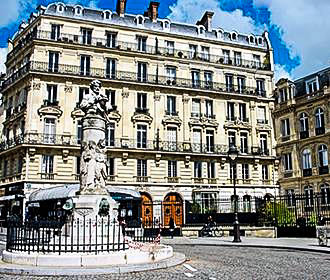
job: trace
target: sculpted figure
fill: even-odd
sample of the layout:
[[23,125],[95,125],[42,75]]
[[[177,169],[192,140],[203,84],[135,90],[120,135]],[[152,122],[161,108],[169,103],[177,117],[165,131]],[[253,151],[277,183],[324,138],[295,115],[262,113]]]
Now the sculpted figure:
[[107,177],[106,158],[105,154],[106,156],[105,148],[106,148],[104,139],[101,139],[98,144],[97,146],[96,159],[96,170],[95,174],[96,178],[96,183],[98,186],[105,186],[105,181]]

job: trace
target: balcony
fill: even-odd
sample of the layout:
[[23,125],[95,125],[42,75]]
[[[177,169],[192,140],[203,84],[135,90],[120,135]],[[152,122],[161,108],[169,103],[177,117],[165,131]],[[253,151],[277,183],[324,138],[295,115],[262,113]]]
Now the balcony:
[[285,172],[284,170],[284,175],[283,173],[284,178],[289,178],[293,176],[293,172],[291,171],[286,170]]
[[318,127],[320,128],[315,128],[315,135],[321,135],[325,133],[325,127]]
[[216,119],[216,115],[212,114],[204,114],[204,116],[205,118],[215,120]]
[[169,110],[171,111],[167,110],[165,112],[166,115],[173,116],[178,116],[179,113],[176,111]]
[[303,177],[307,177],[312,176],[312,168],[307,168],[309,169],[303,169]]
[[291,135],[286,135],[281,137],[281,141],[284,142],[289,141],[291,137]]
[[149,180],[149,176],[136,176],[136,181],[139,182],[148,182]]
[[226,120],[228,121],[232,121],[232,122],[236,121],[236,117],[234,116],[226,116]]
[[40,174],[40,178],[42,179],[49,180],[53,180],[55,179],[55,175],[57,174],[53,173],[38,173]]
[[192,112],[191,115],[192,118],[201,118],[202,116],[203,115],[199,112]]
[[137,107],[135,110],[136,113],[141,114],[149,114],[149,109],[147,108],[141,108]]
[[329,167],[327,166],[320,166],[319,169],[319,175],[329,174]]
[[167,182],[170,183],[179,183],[179,179],[181,178],[178,177],[167,177]]
[[264,119],[257,119],[257,124],[268,124],[268,120]]
[[305,139],[309,137],[309,131],[300,131],[300,139]]
[[208,184],[217,184],[217,179],[215,178],[208,178]]
[[200,177],[195,177],[194,179],[193,177],[193,182],[196,184],[203,184],[204,182],[204,178]]
[[43,101],[43,106],[59,106],[59,101],[57,100],[50,100],[46,99],[44,100]]
[[116,175],[108,175],[107,177],[107,181],[112,182],[114,182],[116,179]]
[[271,155],[270,154],[270,153],[269,149],[265,148],[260,148],[260,155],[267,156]]
[[241,117],[240,116],[239,121],[247,123],[249,122],[249,118],[245,117]]

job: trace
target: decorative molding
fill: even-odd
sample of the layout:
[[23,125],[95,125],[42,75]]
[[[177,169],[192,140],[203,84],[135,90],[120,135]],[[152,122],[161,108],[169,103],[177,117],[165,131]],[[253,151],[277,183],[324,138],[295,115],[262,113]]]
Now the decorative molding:
[[154,95],[154,100],[156,101],[160,101],[161,97],[161,95],[157,94],[158,95]]
[[72,85],[65,85],[64,90],[65,93],[67,94],[72,93],[72,88],[73,90]]
[[190,162],[191,157],[189,156],[185,156],[185,168],[189,168]]
[[76,107],[71,113],[71,118],[72,116],[74,123],[75,121],[75,119],[80,118],[81,118],[85,115],[83,111],[79,108]]
[[62,158],[64,162],[67,162],[69,154],[69,150],[67,149],[63,149],[62,152]]
[[133,127],[135,127],[136,122],[144,122],[148,123],[150,129],[151,124],[153,120],[153,118],[148,114],[137,113],[135,112],[131,119],[132,123],[133,123]]
[[169,125],[176,125],[180,128],[181,124],[182,126],[182,121],[180,117],[176,116],[169,115],[165,115],[162,121],[162,123],[164,126]]
[[128,88],[123,88],[122,91],[122,97],[124,98],[128,98],[129,96],[129,92]]
[[60,118],[63,113],[59,106],[46,106],[42,105],[37,111],[40,117],[40,121],[42,118],[42,116],[57,116],[55,117]]
[[122,163],[125,167],[127,165],[128,153],[126,152],[125,151],[122,155]]
[[119,125],[119,122],[121,118],[121,116],[117,110],[113,111],[112,111],[108,113],[108,118],[111,120],[113,120],[117,122],[117,125]]
[[33,90],[40,90],[41,86],[41,83],[33,83]]
[[155,157],[155,161],[156,167],[159,167],[161,158],[161,154],[156,154]]
[[34,148],[29,148],[28,151],[29,157],[31,161],[34,161],[35,159],[36,149]]

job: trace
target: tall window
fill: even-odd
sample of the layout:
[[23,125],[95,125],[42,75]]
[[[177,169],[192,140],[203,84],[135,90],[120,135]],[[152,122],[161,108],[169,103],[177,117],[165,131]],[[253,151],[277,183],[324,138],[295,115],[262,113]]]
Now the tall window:
[[116,47],[117,35],[116,33],[107,32],[106,35],[106,47],[113,48],[115,48]]
[[76,156],[75,161],[76,161],[75,168],[75,174],[78,175],[80,174],[81,170],[81,158],[80,156]]
[[107,58],[106,61],[106,78],[110,78],[112,79],[116,78],[116,63],[115,59]]
[[200,117],[201,113],[200,99],[193,99],[192,102],[192,111],[191,116],[194,117]]
[[259,68],[260,68],[261,64],[260,55],[255,55],[254,53],[253,57],[253,61],[254,67]]
[[301,139],[308,138],[309,136],[309,128],[308,117],[306,113],[304,112],[302,113],[301,113],[299,117],[300,131],[300,137]]
[[241,93],[243,93],[245,89],[245,77],[242,77],[241,76],[237,77],[238,92]]
[[246,212],[251,212],[251,196],[247,195],[244,195],[243,198],[243,211]]
[[59,66],[59,53],[57,52],[51,52],[50,50],[49,55],[49,63],[48,68],[49,72],[58,72]]
[[107,175],[110,176],[114,176],[115,174],[114,170],[115,166],[115,162],[114,158],[112,158],[108,157],[107,160]]
[[270,154],[268,152],[267,138],[267,134],[260,134],[260,150],[261,154],[266,155]]
[[171,160],[169,160],[168,163],[168,177],[177,177],[177,161]]
[[142,177],[146,177],[147,175],[147,160],[142,159],[138,159],[137,162],[137,176]]
[[167,127],[167,133],[168,147],[170,151],[176,151],[177,149],[177,128],[175,127]]
[[205,88],[211,89],[212,87],[213,89],[213,73],[211,72],[206,71],[205,73],[204,71],[204,78]]
[[249,121],[248,120],[247,117],[246,104],[244,103],[240,103],[239,106],[239,117],[240,121],[245,122]]
[[61,25],[56,24],[52,24],[51,27],[51,39],[53,40],[57,40],[59,39],[61,34],[60,35]]
[[269,178],[268,165],[262,165],[262,180],[265,181],[269,180]]
[[330,203],[330,186],[327,184],[323,184],[320,186],[321,196],[321,204],[324,205],[329,205]]
[[243,164],[242,165],[242,179],[244,180],[248,180],[249,178],[249,165],[245,163]]
[[137,125],[137,148],[147,148],[147,126],[145,125]]
[[3,169],[3,170],[2,174],[4,178],[8,175],[8,160],[4,160]]
[[248,133],[244,132],[241,132],[240,135],[240,152],[242,153],[246,153],[244,154],[248,153]]
[[210,48],[208,47],[202,46],[201,49],[201,58],[206,61],[209,61],[210,57]]
[[207,165],[208,178],[210,179],[214,179],[216,177],[215,174],[215,162],[211,161],[212,162],[208,162]]
[[174,67],[168,67],[166,68],[167,84],[171,85],[171,84],[175,85],[176,79],[176,68]]
[[105,92],[106,95],[109,101],[108,100],[109,104],[113,107],[111,108],[114,109],[116,108],[116,97],[115,99],[116,92],[114,90],[106,89]]
[[49,104],[53,104],[54,104],[54,106],[57,101],[57,85],[51,84],[47,84],[47,90],[48,96],[47,100]]
[[266,94],[265,89],[265,81],[261,79],[257,79],[256,81],[257,85],[257,94],[261,96],[265,97]]
[[266,107],[264,106],[258,106],[257,109],[257,123],[263,124],[267,123],[266,118]]
[[172,41],[165,41],[167,54],[172,55],[174,55],[174,42]]
[[82,138],[82,122],[83,121],[79,120],[77,122],[77,143],[80,144],[81,144]]
[[236,146],[236,133],[233,131],[229,131],[228,134],[228,146],[230,147],[232,146]]
[[313,188],[310,186],[306,186],[305,188],[304,186],[305,200],[305,206],[308,207],[313,207]]
[[226,91],[229,92],[233,92],[234,90],[233,79],[233,75],[226,74],[225,76],[226,86]]
[[237,178],[237,166],[235,162],[235,164],[231,163],[230,164],[230,179],[232,180]]
[[197,45],[189,45],[189,58],[192,59],[196,58],[197,56]]
[[281,131],[282,137],[290,136],[290,122],[288,117],[287,119],[285,119],[281,120]]
[[147,93],[138,92],[137,95],[137,107],[138,109],[143,111],[147,109]]
[[223,60],[224,64],[229,64],[230,56],[230,51],[228,50],[223,50]]
[[214,152],[214,131],[210,130],[206,130],[206,152]]
[[194,164],[194,177],[197,178],[202,178],[202,162],[200,161],[195,161]]
[[81,28],[82,41],[82,45],[83,44],[91,45],[92,43],[92,30],[90,29],[85,28]]
[[177,114],[176,109],[176,97],[174,96],[167,96],[167,114],[170,115],[175,115]]
[[227,105],[227,119],[231,121],[234,121],[235,119],[235,104],[232,102],[228,102]]
[[55,119],[53,118],[45,118],[44,121],[44,143],[55,144],[56,142],[56,126]]
[[138,72],[138,76],[137,77],[138,81],[142,82],[146,82],[147,80],[147,63],[138,62],[138,66],[137,64],[138,70],[137,68]]
[[315,134],[317,135],[324,134],[325,132],[324,112],[322,108],[317,108],[317,109],[315,113]]
[[54,162],[54,156],[52,155],[44,155],[43,154],[42,159],[41,173],[46,174],[51,174],[55,172],[53,172]]
[[196,88],[200,87],[200,72],[198,71],[193,71],[191,72],[192,78],[192,86],[194,87],[198,87]]
[[328,160],[328,153],[327,146],[323,144],[318,147],[318,151],[319,167],[319,173],[320,175],[327,174],[329,173]]
[[235,65],[240,66],[242,62],[242,56],[241,52],[234,52],[234,57]]
[[312,168],[311,153],[309,149],[304,149],[302,153],[302,160],[303,176],[308,176],[312,175],[311,172]]
[[291,172],[292,170],[292,158],[291,153],[286,153],[288,154],[283,154],[282,157],[282,161],[284,169],[284,172]]
[[319,89],[318,80],[319,79],[316,78],[306,81],[306,91],[308,94],[318,90]]
[[115,146],[115,124],[113,123],[109,123],[106,128],[105,135],[106,145],[109,146],[113,146],[111,147]]
[[195,152],[201,152],[201,143],[202,145],[201,141],[202,143],[201,134],[201,130],[195,129],[193,131],[193,142],[192,146],[193,144],[192,150]]
[[147,38],[145,37],[138,36],[137,39],[138,47],[138,51],[145,52],[146,52],[147,46]]
[[211,100],[207,100],[205,101],[206,111],[206,117],[209,118],[213,118],[213,101]]
[[17,164],[17,174],[21,174],[23,169],[23,157],[21,156],[19,156]]
[[90,56],[81,55],[83,56],[81,56],[80,65],[80,74],[85,76],[89,76],[90,74]]

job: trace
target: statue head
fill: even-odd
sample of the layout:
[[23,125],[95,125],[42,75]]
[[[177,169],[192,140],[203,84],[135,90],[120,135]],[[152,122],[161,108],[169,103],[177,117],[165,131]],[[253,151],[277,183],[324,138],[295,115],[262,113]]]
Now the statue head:
[[90,89],[97,94],[99,94],[100,93],[100,89],[102,85],[102,83],[98,80],[93,80],[90,84]]

